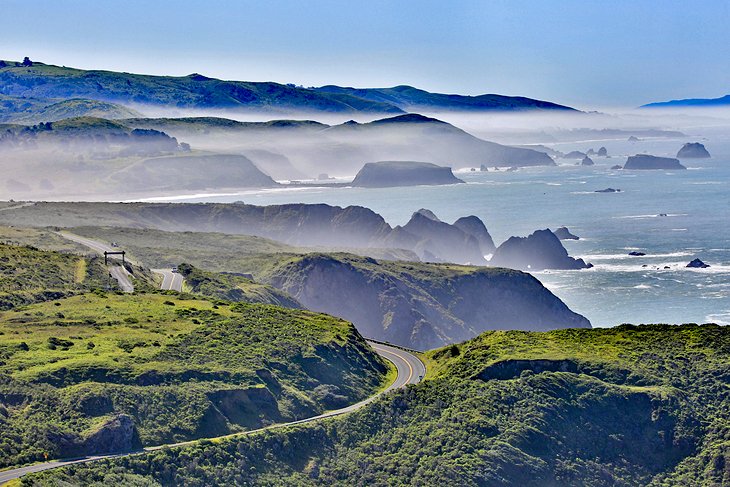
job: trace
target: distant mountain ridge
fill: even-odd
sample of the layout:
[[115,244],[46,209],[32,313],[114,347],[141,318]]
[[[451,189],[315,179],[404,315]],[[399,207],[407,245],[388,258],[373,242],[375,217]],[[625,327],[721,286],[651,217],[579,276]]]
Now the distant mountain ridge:
[[307,112],[396,114],[421,107],[431,110],[511,110],[544,109],[573,110],[568,107],[529,98],[498,95],[467,96],[432,93],[408,86],[363,90],[333,86],[310,88],[273,82],[230,81],[207,77],[196,73],[185,76],[162,76],[135,74],[100,70],[83,70],[34,62],[22,63],[10,61],[0,61],[0,96],[65,100],[76,98],[85,98],[106,102],[136,105],[154,105],[181,108],[236,110],[249,109],[265,112]]
[[455,111],[501,111],[542,110],[554,110],[577,111],[573,108],[550,102],[523,97],[508,96],[495,94],[488,94],[473,96],[454,94],[433,93],[406,85],[402,85],[389,88],[356,88],[327,85],[313,90],[320,93],[345,94],[366,99],[375,102],[391,104],[405,111],[440,111],[444,110]]
[[730,94],[729,94],[722,97],[709,99],[709,98],[680,99],[661,102],[656,102],[643,105],[639,108],[656,108],[679,107],[705,107],[726,106],[730,106]]

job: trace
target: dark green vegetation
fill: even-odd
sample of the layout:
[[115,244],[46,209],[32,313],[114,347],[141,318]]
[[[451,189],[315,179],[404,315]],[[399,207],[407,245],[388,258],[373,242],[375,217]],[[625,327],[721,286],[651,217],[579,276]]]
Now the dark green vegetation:
[[51,458],[98,452],[123,451],[143,445],[151,445],[219,435],[310,416],[363,399],[381,387],[387,368],[349,323],[329,316],[271,306],[206,300],[192,296],[155,294],[122,295],[98,293],[76,296],[0,313],[0,430],[4,431],[0,443],[0,466],[5,466],[40,460],[46,452]]
[[309,309],[335,314],[353,322],[364,336],[419,349],[427,349],[471,338],[486,330],[503,329],[545,330],[570,327],[590,327],[588,320],[572,311],[536,279],[528,274],[507,269],[423,263],[382,261],[346,254],[308,254],[277,259],[254,272],[254,277],[286,292]]
[[58,299],[62,297],[93,290],[116,289],[116,281],[110,278],[101,258],[42,251],[31,247],[0,244],[0,310],[5,310],[22,305],[38,302]]
[[274,432],[68,468],[24,478],[23,485],[82,485],[107,482],[124,475],[142,485],[366,485],[563,486],[721,486],[730,482],[730,415],[728,391],[730,328],[715,326],[623,325],[613,329],[563,330],[543,333],[489,332],[463,344],[448,347],[428,353],[431,380],[387,396],[345,418]]
[[411,86],[403,85],[390,88],[369,88],[361,89],[329,85],[314,89],[321,93],[345,94],[370,100],[376,102],[392,104],[406,111],[414,111],[435,112],[452,110],[457,111],[514,111],[537,110],[560,110],[575,111],[572,108],[549,102],[522,97],[515,97],[492,94],[473,96],[433,93],[418,89]]

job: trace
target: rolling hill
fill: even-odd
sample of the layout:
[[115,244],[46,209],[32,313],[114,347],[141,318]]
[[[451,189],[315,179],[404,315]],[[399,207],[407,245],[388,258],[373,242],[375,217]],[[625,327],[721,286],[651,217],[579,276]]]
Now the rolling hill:
[[687,107],[702,108],[723,107],[730,106],[730,94],[717,98],[704,98],[682,99],[667,101],[650,103],[642,106],[639,108],[680,108]]
[[494,94],[475,96],[449,95],[429,92],[408,86],[376,89],[358,89],[334,86],[311,88],[272,82],[228,81],[207,77],[196,73],[180,77],[143,75],[99,70],[83,70],[31,62],[27,65],[11,61],[0,61],[0,95],[64,100],[68,99],[83,98],[135,106],[149,105],[182,108],[234,110],[252,110],[264,112],[397,113],[416,110],[437,111],[469,110],[474,111],[557,110],[574,110],[558,104],[522,97],[512,97]]
[[426,382],[387,396],[343,419],[250,437],[65,468],[25,478],[23,486],[110,484],[124,474],[127,483],[138,485],[298,485],[302,486],[357,485],[426,485],[560,487],[698,486],[711,487],[726,485],[729,479],[727,384],[730,327],[693,324],[680,326],[652,325],[586,330],[561,330],[541,333],[487,332],[470,341],[427,353],[428,374]]
[[495,94],[487,94],[475,96],[467,96],[455,94],[449,94],[433,93],[410,86],[404,85],[388,88],[366,88],[362,89],[329,85],[313,89],[320,93],[345,94],[362,98],[375,102],[392,104],[408,112],[470,111],[507,111],[552,110],[577,111],[573,108],[549,102],[522,97],[507,96]]

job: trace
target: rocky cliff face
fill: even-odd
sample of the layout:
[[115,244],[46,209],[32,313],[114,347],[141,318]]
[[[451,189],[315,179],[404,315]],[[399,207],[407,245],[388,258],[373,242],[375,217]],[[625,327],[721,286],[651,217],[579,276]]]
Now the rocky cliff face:
[[483,222],[478,217],[471,215],[472,216],[462,217],[454,222],[453,226],[472,236],[477,239],[482,255],[486,256],[487,255],[493,253],[496,248],[492,238]]
[[525,273],[503,269],[392,262],[385,262],[344,254],[309,254],[280,264],[264,277],[269,283],[293,296],[309,309],[335,314],[353,322],[364,336],[422,349],[429,349],[473,337],[486,330],[504,329],[543,330],[572,327],[591,327],[588,320],[572,311],[536,279]]
[[98,454],[128,452],[141,447],[142,445],[135,425],[133,419],[129,415],[123,414],[118,414],[111,417],[106,421],[96,430],[84,439],[82,449],[85,454]]
[[443,185],[461,183],[465,182],[453,176],[451,168],[425,162],[399,161],[382,161],[384,162],[366,163],[358,173],[352,183],[353,187],[387,187],[429,185]]
[[528,237],[511,237],[497,248],[492,258],[489,262],[492,265],[530,271],[538,271],[546,269],[580,269],[592,267],[581,259],[575,259],[569,256],[567,252],[556,235],[548,229],[536,231]]
[[[484,255],[480,249],[480,242],[472,235],[455,226],[431,218],[420,212],[415,212],[408,223],[402,227],[402,231],[409,236],[415,236],[417,242],[414,249],[422,260],[427,261],[481,264],[485,263]],[[401,236],[392,240],[397,245],[406,239]]]

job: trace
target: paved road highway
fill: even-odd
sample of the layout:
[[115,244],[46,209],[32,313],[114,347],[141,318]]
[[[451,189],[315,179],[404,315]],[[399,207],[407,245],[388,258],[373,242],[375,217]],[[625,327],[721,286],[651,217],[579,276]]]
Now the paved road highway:
[[[287,423],[278,424],[255,430],[223,436],[222,438],[247,435],[266,430],[315,421],[348,413],[356,410],[375,400],[381,395],[395,389],[404,387],[409,384],[416,384],[422,380],[425,375],[426,370],[424,365],[418,357],[402,349],[378,343],[369,342],[375,351],[384,358],[394,364],[397,370],[397,376],[394,382],[386,389],[360,402],[341,409],[327,412],[317,416]],[[11,480],[19,478],[27,474],[46,470],[77,463],[93,462],[99,459],[141,454],[147,452],[165,448],[185,446],[194,444],[201,440],[193,440],[186,442],[148,447],[141,451],[121,454],[92,456],[74,459],[46,462],[4,471],[0,471],[0,485]]]
[[[103,243],[67,232],[57,232],[60,236],[85,246],[101,254],[105,252],[112,252],[120,250]],[[113,263],[108,266],[111,276],[116,279],[123,292],[134,292],[134,286],[130,279],[127,271],[120,265]],[[109,259],[121,260],[120,256],[109,256]],[[126,259],[129,263],[135,263],[129,259]]]
[[150,269],[154,272],[163,276],[163,280],[161,286],[161,290],[174,290],[182,293],[183,279],[181,274],[174,272],[170,269]]

